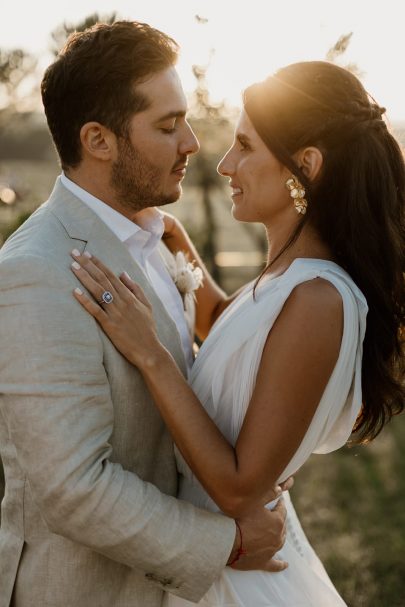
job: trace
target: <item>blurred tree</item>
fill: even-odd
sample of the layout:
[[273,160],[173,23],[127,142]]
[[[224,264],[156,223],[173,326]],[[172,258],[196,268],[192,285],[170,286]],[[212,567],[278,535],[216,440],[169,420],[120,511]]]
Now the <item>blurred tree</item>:
[[215,260],[218,249],[217,242],[217,235],[218,231],[212,197],[215,190],[222,188],[222,184],[216,170],[219,156],[223,141],[223,133],[230,130],[230,118],[227,113],[224,103],[214,104],[210,98],[206,77],[208,66],[200,66],[194,65],[192,68],[197,84],[191,98],[190,109],[190,122],[201,144],[201,148],[193,163],[191,178],[201,191],[202,203],[204,214],[204,229],[200,235],[200,252],[215,280],[220,281],[220,270]]
[[8,50],[0,48],[0,124],[5,122],[9,115],[17,111],[19,104],[23,97],[22,86],[34,72],[37,62],[32,55],[21,49],[14,49]]
[[113,12],[108,15],[101,16],[97,12],[87,16],[81,21],[74,24],[65,22],[58,26],[51,34],[53,42],[51,50],[56,55],[65,44],[68,37],[74,32],[81,32],[97,23],[105,23],[112,24],[117,20],[118,13]]
[[[224,189],[224,181],[218,174],[216,169],[219,160],[228,148],[233,138],[234,125],[239,111],[235,108],[228,107],[224,102],[214,103],[211,100],[207,80],[207,73],[215,51],[211,49],[207,65],[195,65],[191,68],[196,79],[196,87],[191,97],[190,110],[190,122],[201,144],[200,152],[194,159],[190,173],[191,180],[201,189],[204,214],[204,228],[196,238],[202,256],[214,278],[221,284],[221,276],[220,269],[216,263],[216,255],[218,251],[218,229],[213,202],[213,194],[219,192],[219,199],[225,202]],[[264,231],[258,230],[257,226],[246,223],[240,224],[254,242],[254,247],[264,254],[267,248],[267,244]],[[200,15],[195,15],[196,22],[203,26],[208,23],[208,19]]]
[[[218,251],[218,229],[212,196],[217,192],[221,201],[225,202],[230,197],[224,195],[225,180],[219,176],[216,169],[219,160],[229,147],[233,138],[233,131],[239,110],[228,107],[224,102],[216,103],[211,102],[207,81],[207,71],[215,51],[211,50],[210,59],[207,65],[203,66],[194,65],[192,69],[197,82],[196,87],[192,95],[190,105],[190,122],[201,144],[200,151],[193,161],[190,175],[195,184],[201,189],[204,214],[204,229],[197,238],[201,254],[214,278],[221,284],[221,276],[220,269],[215,262],[216,255]],[[241,223],[242,228],[253,242],[255,249],[264,255],[267,249],[267,243],[264,230],[257,229],[258,226],[247,223]]]

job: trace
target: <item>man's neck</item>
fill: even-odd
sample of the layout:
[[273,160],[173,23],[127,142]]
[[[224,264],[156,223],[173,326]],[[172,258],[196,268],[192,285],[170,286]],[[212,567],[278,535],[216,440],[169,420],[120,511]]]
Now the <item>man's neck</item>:
[[83,170],[79,169],[70,169],[64,170],[65,176],[78,186],[89,193],[132,221],[134,218],[135,212],[125,207],[116,200],[115,192],[111,187],[106,179],[105,175],[101,175],[96,171],[89,172]]

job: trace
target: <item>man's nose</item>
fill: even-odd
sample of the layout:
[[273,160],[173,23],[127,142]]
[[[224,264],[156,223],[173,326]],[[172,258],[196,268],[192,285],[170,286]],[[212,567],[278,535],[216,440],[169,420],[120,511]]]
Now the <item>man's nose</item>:
[[184,137],[180,145],[180,149],[179,150],[182,155],[190,155],[196,153],[200,148],[200,146],[197,138],[189,124],[187,122],[186,127],[186,132]]

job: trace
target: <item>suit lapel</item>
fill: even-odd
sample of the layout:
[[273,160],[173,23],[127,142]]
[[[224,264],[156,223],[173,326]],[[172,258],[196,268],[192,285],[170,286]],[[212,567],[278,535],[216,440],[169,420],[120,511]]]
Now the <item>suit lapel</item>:
[[130,254],[127,248],[98,216],[84,203],[65,188],[57,178],[54,189],[46,205],[51,212],[55,215],[64,227],[70,238],[76,242],[71,246],[78,248],[81,252],[88,250],[102,261],[117,275],[125,271],[141,286],[152,306],[159,336],[164,346],[170,350],[183,373],[186,374],[186,366],[179,333],[176,324],[166,310],[164,305],[152,287],[142,269]]

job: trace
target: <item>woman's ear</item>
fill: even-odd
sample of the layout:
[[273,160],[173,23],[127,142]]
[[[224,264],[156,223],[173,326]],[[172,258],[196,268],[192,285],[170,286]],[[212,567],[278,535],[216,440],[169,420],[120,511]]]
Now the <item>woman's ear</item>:
[[323,163],[323,155],[319,148],[311,146],[301,150],[298,155],[297,162],[302,171],[309,180],[309,181],[313,181],[319,176]]
[[97,122],[88,122],[83,125],[80,131],[80,138],[84,153],[96,159],[106,161],[110,160],[115,156],[116,148],[116,136],[109,129]]

